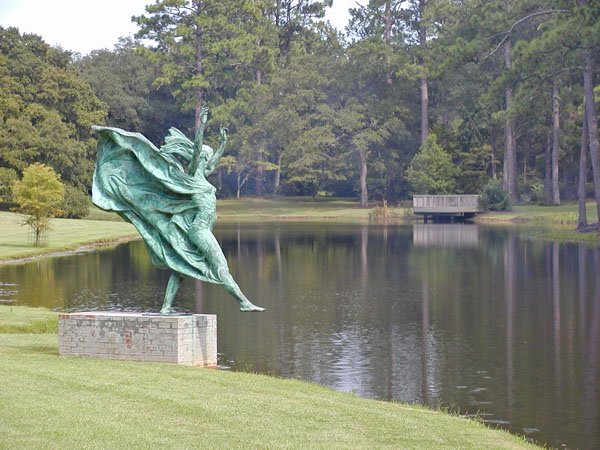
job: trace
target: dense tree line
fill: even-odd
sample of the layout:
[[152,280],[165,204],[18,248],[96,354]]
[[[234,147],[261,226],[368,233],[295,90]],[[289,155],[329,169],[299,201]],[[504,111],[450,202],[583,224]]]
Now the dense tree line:
[[192,135],[197,127],[202,104],[210,105],[212,136],[221,123],[229,128],[230,147],[213,181],[220,187],[220,195],[318,195],[357,196],[365,207],[371,199],[392,202],[409,197],[412,191],[478,193],[494,179],[502,180],[503,190],[512,201],[536,201],[547,204],[595,196],[600,212],[600,171],[597,100],[593,94],[600,47],[600,1],[590,0],[365,0],[352,9],[345,36],[321,20],[331,0],[159,0],[134,20],[140,27],[135,40],[123,40],[112,50],[98,50],[83,58],[48,46],[34,35],[20,35],[16,29],[0,29],[0,166],[19,175],[26,165],[36,161],[52,165],[64,180],[81,189],[89,188],[95,143],[89,127],[93,121],[141,132],[158,145],[170,125]]

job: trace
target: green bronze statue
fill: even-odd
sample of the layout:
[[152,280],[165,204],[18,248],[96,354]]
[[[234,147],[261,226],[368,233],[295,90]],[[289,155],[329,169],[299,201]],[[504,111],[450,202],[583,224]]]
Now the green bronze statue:
[[264,311],[247,299],[229,272],[227,261],[212,231],[216,218],[216,188],[205,179],[214,172],[225,149],[227,138],[225,127],[220,129],[221,143],[216,152],[203,142],[208,109],[202,108],[201,123],[193,144],[179,129],[171,128],[163,146],[159,149],[141,134],[108,127],[93,127],[99,135],[97,160],[93,179],[92,202],[102,209],[117,212],[123,219],[133,224],[142,236],[153,264],[162,268],[170,268],[172,272],[167,285],[161,313],[166,314],[172,313],[172,302],[179,288],[183,275],[222,285],[239,303],[241,311]]

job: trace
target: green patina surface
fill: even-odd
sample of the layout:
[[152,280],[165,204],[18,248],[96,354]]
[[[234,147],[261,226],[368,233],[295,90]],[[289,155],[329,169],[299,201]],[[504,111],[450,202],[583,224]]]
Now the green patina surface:
[[164,145],[159,149],[142,135],[108,127],[94,127],[99,136],[98,155],[92,189],[92,201],[102,209],[116,212],[125,220],[133,224],[143,238],[153,264],[173,271],[168,283],[161,313],[171,313],[173,300],[179,288],[183,275],[222,285],[239,302],[241,311],[262,311],[247,299],[229,272],[226,259],[212,231],[216,218],[216,203],[215,188],[205,179],[215,170],[224,151],[227,140],[225,129],[221,128],[221,144],[215,153],[209,146],[203,145],[203,137],[207,116],[207,109],[203,109],[201,124],[194,143],[177,129],[171,128]]

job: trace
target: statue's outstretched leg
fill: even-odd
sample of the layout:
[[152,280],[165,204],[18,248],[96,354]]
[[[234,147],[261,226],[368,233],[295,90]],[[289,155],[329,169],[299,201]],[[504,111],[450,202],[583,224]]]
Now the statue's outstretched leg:
[[229,272],[227,267],[224,268],[219,268],[218,274],[219,272],[220,277],[223,281],[223,285],[227,292],[235,298],[239,302],[240,306],[240,311],[249,312],[258,312],[266,310],[261,307],[255,305],[248,300],[239,287]]
[[229,272],[226,259],[215,237],[209,229],[195,226],[190,230],[189,237],[199,250],[206,258],[207,262],[215,269],[223,283],[224,287],[239,303],[241,311],[264,311],[264,309],[253,304],[247,299]]
[[173,312],[171,308],[172,303],[175,296],[180,286],[182,279],[182,275],[175,271],[173,271],[168,281],[167,286],[165,293],[164,302],[162,307],[160,311],[161,314],[169,314]]

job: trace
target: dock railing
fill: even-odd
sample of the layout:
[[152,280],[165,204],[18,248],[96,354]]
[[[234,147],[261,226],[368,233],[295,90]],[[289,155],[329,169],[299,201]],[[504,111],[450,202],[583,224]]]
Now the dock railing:
[[460,214],[464,213],[471,214],[475,214],[482,211],[479,205],[479,195],[415,195],[413,198],[413,212],[416,214],[426,214],[430,215],[441,214]]

